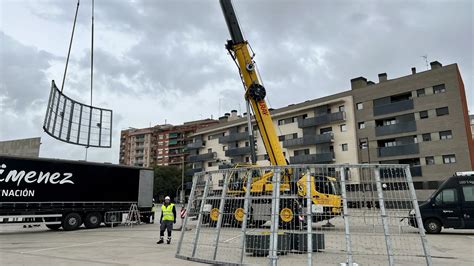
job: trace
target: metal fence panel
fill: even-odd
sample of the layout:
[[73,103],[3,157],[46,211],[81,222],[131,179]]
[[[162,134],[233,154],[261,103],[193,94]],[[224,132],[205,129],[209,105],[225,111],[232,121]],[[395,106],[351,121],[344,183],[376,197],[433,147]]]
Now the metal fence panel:
[[176,255],[179,258],[216,264],[222,264],[323,265],[389,265],[398,264],[405,265],[432,264],[423,230],[409,226],[409,219],[415,217],[421,221],[408,165],[294,165],[282,167],[259,167],[228,169],[195,174],[188,208],[189,212],[184,222],[191,231],[183,230]]

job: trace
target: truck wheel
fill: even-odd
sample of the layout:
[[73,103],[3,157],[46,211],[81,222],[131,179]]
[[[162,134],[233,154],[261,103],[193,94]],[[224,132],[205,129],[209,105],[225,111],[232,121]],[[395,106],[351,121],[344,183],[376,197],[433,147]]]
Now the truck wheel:
[[98,212],[89,212],[91,213],[87,213],[85,219],[84,224],[86,228],[90,229],[99,227],[102,221],[102,215]]
[[46,226],[48,229],[56,231],[57,230],[61,227],[61,224],[46,224]]
[[437,234],[441,232],[442,226],[440,222],[436,219],[429,219],[425,221],[424,226],[425,229],[428,234]]
[[82,224],[82,220],[80,215],[77,213],[69,213],[63,217],[62,224],[63,229],[66,231],[76,230]]

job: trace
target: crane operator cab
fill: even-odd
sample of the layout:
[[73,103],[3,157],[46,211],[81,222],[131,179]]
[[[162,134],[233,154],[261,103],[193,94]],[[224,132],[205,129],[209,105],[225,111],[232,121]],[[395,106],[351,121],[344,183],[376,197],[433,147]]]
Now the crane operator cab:
[[[419,208],[424,227],[427,233],[432,234],[440,233],[442,228],[465,229],[474,229],[474,170],[467,172],[456,172],[454,176],[447,178],[425,203],[420,204]],[[417,227],[415,216],[415,211],[411,209],[409,222],[412,227]]]

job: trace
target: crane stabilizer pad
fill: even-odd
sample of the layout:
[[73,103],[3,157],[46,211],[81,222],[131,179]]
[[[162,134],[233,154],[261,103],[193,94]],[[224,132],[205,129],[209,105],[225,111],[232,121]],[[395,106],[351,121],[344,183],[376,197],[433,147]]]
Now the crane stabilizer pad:
[[68,97],[61,92],[52,80],[51,90],[43,126],[44,131],[54,138],[67,143],[89,147],[107,148],[111,148],[112,120],[112,110],[100,108],[80,103]]

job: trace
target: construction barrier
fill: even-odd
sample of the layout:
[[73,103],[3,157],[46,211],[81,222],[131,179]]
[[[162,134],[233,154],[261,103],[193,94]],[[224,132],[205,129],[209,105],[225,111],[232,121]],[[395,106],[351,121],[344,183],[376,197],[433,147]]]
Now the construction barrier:
[[228,169],[195,174],[183,227],[193,228],[189,231],[183,230],[178,245],[176,258],[215,264],[248,264],[255,265],[266,264],[299,265],[303,264],[338,265],[418,265],[422,264],[431,265],[431,258],[423,228],[412,228],[407,220],[416,218],[421,225],[421,218],[410,172],[408,165],[296,165],[281,167],[259,167]]

